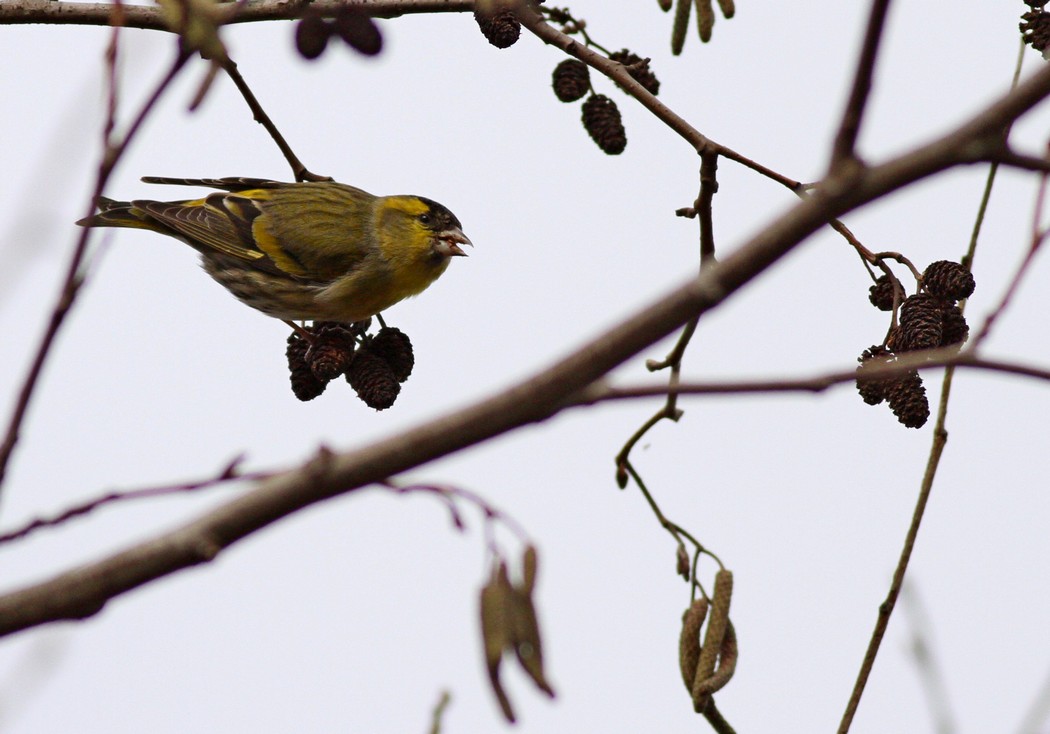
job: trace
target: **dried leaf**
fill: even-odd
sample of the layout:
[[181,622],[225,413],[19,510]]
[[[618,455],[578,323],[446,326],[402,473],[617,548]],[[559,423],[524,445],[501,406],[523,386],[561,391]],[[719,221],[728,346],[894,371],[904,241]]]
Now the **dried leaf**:
[[507,720],[511,722],[515,721],[514,714],[500,681],[499,672],[503,651],[511,642],[511,626],[508,613],[508,599],[513,590],[509,582],[505,563],[501,562],[494,567],[489,580],[483,587],[480,593],[480,619],[486,666],[492,687]]
[[523,589],[527,595],[531,595],[535,585],[536,576],[538,564],[538,557],[536,548],[532,544],[528,545],[523,553]]

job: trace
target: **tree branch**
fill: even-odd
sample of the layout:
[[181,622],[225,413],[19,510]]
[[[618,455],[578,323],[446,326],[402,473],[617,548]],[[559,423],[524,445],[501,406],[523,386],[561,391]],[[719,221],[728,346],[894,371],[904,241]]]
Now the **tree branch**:
[[[610,401],[667,396],[669,390],[678,396],[720,395],[793,392],[820,393],[838,385],[853,382],[858,378],[856,368],[803,378],[779,378],[733,381],[689,382],[679,384],[670,389],[667,385],[608,386],[599,382],[584,389],[574,397],[572,405],[587,406]],[[899,362],[890,366],[873,364],[865,368],[864,375],[866,379],[883,379],[902,376],[914,368],[922,370],[954,367],[1022,376],[1050,382],[1050,369],[1011,361],[986,359],[965,352],[953,357],[926,359],[919,353],[910,353],[899,358]]]
[[630,357],[674,331],[692,317],[706,313],[761,274],[829,220],[917,180],[965,162],[1008,123],[1050,94],[1050,70],[1048,66],[953,132],[921,148],[846,180],[833,178],[717,264],[536,375],[492,397],[369,446],[337,455],[324,450],[306,465],[263,480],[250,492],[159,538],[0,597],[0,636],[51,621],[84,618],[99,611],[111,598],[166,575],[209,560],[231,544],[300,509],[432,461],[527,424],[545,420],[571,404],[572,396]]
[[[29,0],[5,0],[0,6],[0,24],[15,24],[38,23],[73,25],[110,25],[115,6],[110,3],[89,3]],[[315,0],[309,5],[326,17],[334,16],[338,7],[355,5],[372,17],[389,18],[407,14],[450,12],[470,12],[474,5],[473,0],[356,0]],[[250,0],[245,3],[229,3],[221,23],[225,24],[294,19],[301,14],[302,2],[298,0]],[[122,24],[127,27],[149,30],[170,31],[158,7],[154,6],[124,4]]]
[[871,90],[873,74],[879,46],[883,33],[890,0],[873,0],[863,44],[855,73],[850,95],[833,146],[831,168],[833,169],[851,160],[856,160],[855,145],[868,98]]
[[[45,363],[56,338],[74,302],[83,280],[82,265],[87,253],[88,240],[91,232],[90,228],[82,228],[66,268],[66,275],[46,328],[22,383],[0,447],[0,487],[3,482],[9,462],[20,436],[21,427]],[[180,51],[172,65],[150,95],[119,142],[112,140],[112,132],[115,126],[116,91],[111,87],[109,109],[104,128],[104,140],[103,151],[87,216],[95,212],[95,204],[117,163],[162,95],[185,65],[189,56]],[[119,29],[115,28],[108,53],[111,69],[115,62],[117,35]]]

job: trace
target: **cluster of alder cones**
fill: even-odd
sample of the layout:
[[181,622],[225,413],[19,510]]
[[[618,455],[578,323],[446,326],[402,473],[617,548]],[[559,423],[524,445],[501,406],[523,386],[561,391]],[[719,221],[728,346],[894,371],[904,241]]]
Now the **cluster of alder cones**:
[[384,326],[374,336],[367,333],[371,320],[353,323],[316,322],[289,336],[286,350],[292,390],[299,400],[309,401],[323,393],[329,383],[342,375],[364,403],[375,410],[383,410],[392,406],[400,391],[400,386],[411,374],[414,364],[412,345],[407,335],[398,329]]
[[[602,151],[610,155],[618,155],[624,151],[627,141],[620,111],[614,101],[607,96],[593,93],[588,66],[577,59],[565,59],[557,65],[552,74],[552,86],[556,96],[562,102],[569,103],[577,101],[589,93],[582,106],[582,122],[585,129]],[[651,94],[658,95],[660,82],[649,67],[649,59],[643,59],[626,48],[609,55],[610,60],[623,64],[629,75]]]
[[[552,86],[556,96],[562,102],[571,103],[587,97],[582,106],[582,123],[588,134],[604,153],[617,156],[624,151],[627,141],[621,114],[615,102],[606,95],[595,93],[592,87],[588,65],[576,59],[565,59],[557,65],[552,74]],[[660,82],[650,68],[648,58],[643,58],[626,48],[608,55],[609,60],[622,64],[629,75],[648,92],[655,96],[659,94]],[[548,10],[550,21],[561,24],[564,32],[575,32],[583,29],[583,21],[574,19],[567,11],[552,8]]]
[[1031,8],[1022,15],[1019,27],[1024,42],[1040,52],[1045,52],[1050,42],[1050,14],[1044,8],[1048,0],[1025,0],[1025,4]]
[[922,379],[917,370],[913,369],[899,376],[879,379],[865,376],[865,370],[874,365],[893,365],[899,354],[941,348],[960,348],[968,337],[969,327],[957,302],[973,294],[975,284],[972,274],[960,263],[943,260],[929,264],[921,277],[918,292],[905,298],[900,283],[888,275],[881,275],[869,290],[869,301],[880,310],[894,312],[897,318],[884,344],[873,346],[863,352],[859,359],[857,389],[866,403],[876,405],[886,402],[900,423],[911,428],[921,428],[926,422],[931,412]]

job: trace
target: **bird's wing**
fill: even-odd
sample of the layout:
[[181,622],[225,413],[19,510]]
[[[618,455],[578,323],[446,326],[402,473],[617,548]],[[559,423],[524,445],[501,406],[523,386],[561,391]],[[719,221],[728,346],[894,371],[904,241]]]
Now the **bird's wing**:
[[203,253],[217,253],[238,259],[254,268],[272,273],[297,276],[301,274],[292,262],[289,266],[261,249],[253,233],[253,222],[262,212],[258,202],[246,196],[215,193],[201,200],[178,202],[161,202],[146,200],[133,201],[132,206],[143,211],[160,225],[170,230]]

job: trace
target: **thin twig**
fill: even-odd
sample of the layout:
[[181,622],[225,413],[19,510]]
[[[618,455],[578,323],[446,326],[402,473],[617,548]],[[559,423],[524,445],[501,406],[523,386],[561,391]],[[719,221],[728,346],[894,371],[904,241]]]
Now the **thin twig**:
[[[698,218],[700,247],[700,272],[716,262],[713,220],[713,198],[718,189],[717,173],[718,155],[714,153],[705,153],[701,155],[700,188],[697,198],[690,212]],[[684,353],[697,327],[698,317],[688,322],[675,346],[664,360],[648,360],[646,366],[649,371],[658,371],[672,366],[673,371],[671,382],[676,383]],[[673,416],[675,407],[672,398],[667,414]]]
[[715,705],[713,698],[709,701],[703,712],[704,716],[712,727],[716,734],[735,734],[735,731],[722,715]]
[[717,179],[718,159],[718,153],[706,152],[701,155],[700,182],[700,192],[696,206],[700,229],[700,263],[702,268],[715,262],[715,244],[713,218],[713,199],[719,188]]
[[630,461],[627,461],[623,464],[639,488],[660,525],[671,534],[679,545],[682,545],[681,534],[677,524],[668,520],[661,510],[644,482],[634,468]]
[[86,515],[104,506],[122,502],[192,492],[229,482],[247,480],[260,480],[270,475],[264,472],[240,473],[237,468],[244,457],[238,457],[215,476],[207,479],[191,482],[120,491],[113,491],[66,509],[53,516],[33,519],[20,527],[0,534],[0,545],[21,539],[42,528],[59,526],[75,518]]
[[[91,229],[82,228],[66,268],[66,274],[51,315],[19,391],[0,449],[0,487],[3,482],[10,459],[20,436],[20,430],[43,368],[60,329],[72,307],[83,281],[82,269],[85,258]],[[152,109],[186,63],[188,56],[180,52],[171,66],[144,104],[121,140],[114,144],[110,135],[116,124],[111,115],[115,114],[115,92],[110,91],[109,114],[104,125],[106,136],[94,188],[86,215],[90,216],[95,211],[95,202],[101,194],[114,168]],[[111,49],[115,46],[120,27],[116,26],[113,31]],[[107,52],[115,57],[115,49]],[[114,13],[119,15],[122,11],[118,10]]]
[[[54,0],[42,3],[37,0],[6,0],[0,4],[0,24],[42,23],[72,25],[111,25],[112,4],[69,2]],[[312,0],[311,7],[325,17],[334,16],[340,7],[351,4],[372,17],[389,18],[407,14],[458,12],[471,12],[475,0],[359,0],[355,3],[344,0]],[[220,25],[253,22],[295,19],[302,13],[302,2],[285,0],[251,0],[240,10],[220,5]],[[126,5],[124,27],[161,31],[171,31],[158,7],[146,5]]]
[[[621,64],[612,61],[550,25],[538,14],[527,13],[522,16],[522,24],[545,42],[584,62],[609,78],[640,103],[696,150],[698,154],[722,157],[737,163],[785,187],[805,201],[817,185],[806,185],[761,164],[716,141],[706,137],[661,102],[633,78]],[[871,254],[838,218],[831,218],[827,222],[833,229],[843,235],[867,262],[873,262]],[[694,206],[692,213],[684,210],[680,213],[691,215],[698,208]]]
[[[680,412],[673,415],[666,415],[666,403],[661,409],[642,424],[626,442],[617,455],[615,461],[617,467],[625,470],[629,461],[629,456],[634,447],[646,434],[651,428],[665,418],[676,420],[680,417]],[[668,386],[664,385],[659,387],[659,393],[653,392],[649,396],[657,394],[666,396]],[[603,386],[595,386],[599,390],[609,389]],[[573,401],[573,404],[590,404],[582,402]]]
[[451,702],[451,694],[446,689],[440,693],[439,698],[432,711],[431,718],[431,725],[429,730],[429,734],[440,734],[442,727],[442,722],[444,714]]
[[911,639],[910,648],[915,661],[916,670],[934,722],[936,734],[954,734],[957,730],[949,701],[948,691],[942,668],[939,664],[933,642],[933,632],[934,626],[931,622],[920,597],[913,584],[909,583],[904,586],[901,596]]
[[851,91],[833,146],[831,164],[830,168],[834,170],[850,161],[856,161],[855,145],[872,85],[872,79],[879,46],[883,33],[890,0],[873,0],[866,28],[864,40],[854,75]]
[[1047,230],[1043,229],[1041,223],[1044,213],[1049,173],[1045,172],[1041,176],[1037,189],[1035,205],[1033,206],[1032,223],[1029,245],[1021,262],[1016,269],[998,304],[989,312],[973,340],[973,344],[976,348],[987,338],[996,322],[1012,301],[1024,277],[1028,273],[1036,255],[1048,236]]
[[[487,523],[494,521],[500,522],[517,537],[522,544],[529,544],[529,536],[523,525],[512,516],[501,510],[477,493],[457,486],[421,483],[401,485],[389,479],[377,483],[376,485],[400,494],[425,493],[436,495],[445,501],[453,517],[453,522],[459,530],[464,527],[455,503],[457,499],[465,501],[473,505],[481,512]],[[490,541],[490,550],[498,551]]]
[[[977,357],[968,350],[955,356],[924,359],[923,353],[915,352],[898,356],[898,361],[890,365],[872,364],[865,366],[864,379],[871,380],[898,377],[914,369],[922,370],[955,367],[1023,376],[1050,382],[1050,369],[1021,363]],[[854,382],[858,376],[855,368],[804,378],[774,378],[763,380],[723,381],[680,383],[674,389],[679,396],[719,395],[799,392],[820,393],[840,384]],[[666,397],[668,387],[664,384],[612,386],[599,382],[578,392],[567,405],[585,406],[607,401]],[[632,438],[635,443],[649,426],[644,424]],[[929,352],[947,354],[949,348]],[[654,416],[651,421],[659,420]]]
[[256,488],[178,528],[101,559],[0,595],[0,637],[54,621],[86,618],[98,613],[110,600],[153,581],[216,558],[224,549],[301,509],[395,475],[521,427],[545,421],[570,405],[573,397],[628,359],[680,328],[693,316],[711,311],[795,249],[828,221],[918,181],[970,161],[1011,122],[1050,95],[1050,68],[1045,67],[942,137],[895,158],[864,169],[847,187],[822,188],[761,229],[697,279],[691,278],[561,359],[499,393],[366,446],[341,453],[323,452],[306,464],[262,480]]
[[281,151],[292,169],[295,181],[332,181],[331,177],[311,173],[297,157],[291,148],[262,107],[232,60],[227,60],[222,66],[241,93],[252,112],[255,120],[265,128]]
[[942,417],[947,404],[942,398],[941,411],[934,433],[934,439],[919,493],[897,566],[894,572],[886,598],[879,607],[875,628],[869,641],[854,688],[847,703],[846,709],[837,734],[847,734],[864,690],[902,586],[904,578],[930,494],[937,467],[946,442],[947,434],[943,429]]
[[[913,515],[886,598],[879,608],[875,626],[838,730],[839,734],[847,734],[860,701],[898,597],[933,483],[947,439],[946,418],[955,369],[960,363],[948,364],[942,380],[942,386],[930,452]],[[962,261],[969,266],[972,262],[984,218],[985,209],[994,183],[997,166],[993,163],[984,190],[967,251]],[[1015,66],[1010,93],[1017,91],[1023,57],[1023,44]],[[1006,141],[1015,117],[1004,122],[999,135],[999,141]],[[970,356],[976,346],[976,339],[967,354],[962,356]]]
[[[639,440],[653,427],[665,418],[677,422],[683,414],[677,405],[682,359],[699,323],[699,314],[689,320],[671,353],[661,362],[650,360],[646,364],[650,372],[670,367],[671,373],[668,382],[665,404],[632,435],[616,457],[618,473],[623,476],[624,471],[635,480],[661,525],[671,533],[678,543],[680,551],[684,550],[682,535],[688,536],[700,551],[701,545],[677,525],[666,519],[629,459],[630,453]],[[718,189],[717,172],[718,154],[710,152],[701,153],[700,189],[691,211],[699,220],[700,260],[700,276],[708,268],[716,264],[712,209],[714,195]]]

